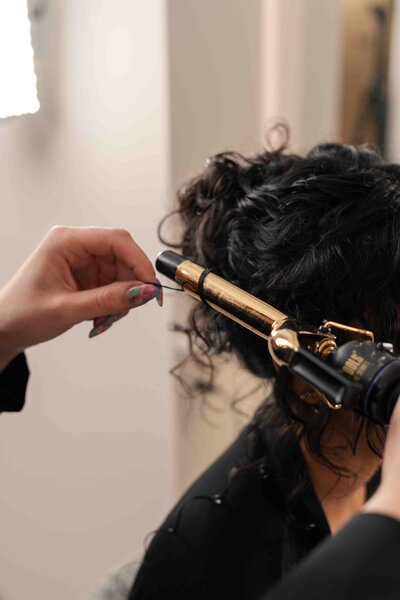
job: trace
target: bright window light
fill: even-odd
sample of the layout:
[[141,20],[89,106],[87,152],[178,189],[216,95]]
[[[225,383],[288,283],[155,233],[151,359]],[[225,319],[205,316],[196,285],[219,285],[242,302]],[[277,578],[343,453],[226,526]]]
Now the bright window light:
[[24,114],[37,112],[40,106],[37,96],[37,82],[33,61],[34,55],[31,43],[30,23],[28,13],[27,0],[0,0],[0,118],[4,118]]

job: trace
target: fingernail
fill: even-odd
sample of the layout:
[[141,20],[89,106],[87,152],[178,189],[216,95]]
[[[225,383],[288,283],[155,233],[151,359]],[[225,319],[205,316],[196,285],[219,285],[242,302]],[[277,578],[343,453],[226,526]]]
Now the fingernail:
[[128,311],[123,311],[125,312],[115,313],[107,316],[102,320],[91,330],[89,334],[89,338],[92,338],[108,330],[114,323],[122,318],[128,314]]
[[133,287],[128,290],[127,295],[130,302],[132,306],[139,306],[144,304],[158,295],[158,290],[156,286],[151,284],[142,284]]
[[163,303],[163,290],[162,285],[158,279],[156,278],[154,278],[154,284],[157,290],[157,294],[156,299],[159,306],[162,307]]

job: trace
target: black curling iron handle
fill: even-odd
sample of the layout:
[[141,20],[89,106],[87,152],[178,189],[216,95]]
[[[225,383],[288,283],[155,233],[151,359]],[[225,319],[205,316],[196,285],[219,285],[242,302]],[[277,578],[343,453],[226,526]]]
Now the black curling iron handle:
[[321,393],[325,395],[332,404],[338,407],[353,408],[358,404],[363,389],[361,384],[354,382],[333,368],[328,364],[305,349],[300,348],[294,352],[288,367],[292,373],[299,376],[317,388]]

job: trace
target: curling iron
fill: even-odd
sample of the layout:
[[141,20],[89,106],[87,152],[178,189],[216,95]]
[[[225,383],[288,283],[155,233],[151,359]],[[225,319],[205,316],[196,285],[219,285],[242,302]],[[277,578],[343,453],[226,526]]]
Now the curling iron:
[[[215,274],[172,251],[163,251],[157,257],[156,268],[162,274],[180,284],[185,292],[198,300],[202,300],[214,309],[265,339],[272,358],[279,367],[287,367],[289,371],[310,383],[331,410],[351,409],[379,423],[387,424],[400,394],[400,359],[394,355],[392,345],[388,343],[375,343],[372,332],[327,320],[319,328],[303,324]],[[338,347],[334,330],[343,330],[357,338]]]

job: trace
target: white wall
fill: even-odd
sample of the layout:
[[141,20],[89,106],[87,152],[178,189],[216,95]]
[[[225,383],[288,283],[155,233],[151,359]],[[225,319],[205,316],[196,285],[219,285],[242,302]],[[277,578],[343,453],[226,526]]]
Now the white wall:
[[[173,431],[167,338],[168,305],[161,311],[154,301],[131,315],[104,335],[89,341],[90,323],[84,323],[58,339],[28,352],[32,373],[26,408],[20,415],[2,415],[0,421],[0,597],[4,600],[31,598],[69,600],[90,589],[111,565],[129,555],[141,555],[145,534],[154,528],[171,502],[173,479]],[[44,109],[38,115],[0,123],[0,191],[2,208],[0,226],[1,282],[5,282],[50,226],[56,224],[121,226],[127,228],[153,258],[159,249],[154,227],[167,208],[169,190],[165,22],[163,1],[54,0],[49,3],[55,34],[38,65]]]
[[[0,222],[1,282],[5,282],[49,227],[55,224],[122,226],[128,228],[152,258],[159,249],[154,228],[171,204],[171,190],[189,176],[200,171],[207,155],[227,149],[256,152],[262,145],[268,119],[283,116],[289,118],[295,150],[318,140],[317,135],[331,135],[336,123],[335,103],[328,98],[328,111],[308,110],[305,103],[314,99],[305,62],[307,54],[318,68],[320,91],[331,95],[331,77],[336,77],[335,38],[328,30],[338,25],[324,16],[321,31],[301,0],[50,0],[52,39],[42,42],[38,70],[43,110],[37,115],[0,124],[0,189],[3,216]],[[19,600],[26,597],[66,600],[87,592],[108,567],[128,554],[140,555],[145,534],[159,522],[179,487],[188,482],[232,437],[240,421],[229,412],[230,391],[218,395],[216,409],[223,408],[210,428],[202,411],[195,410],[188,422],[185,401],[175,396],[168,370],[184,352],[176,337],[168,332],[167,325],[182,309],[170,291],[162,312],[154,302],[136,311],[102,336],[88,341],[89,323],[82,324],[56,341],[30,350],[29,359],[33,374],[26,407],[22,414],[0,416],[0,599]],[[318,40],[325,36],[329,43],[318,57],[303,48],[306,30]],[[249,390],[252,384],[228,376],[236,392]],[[338,0],[331,0],[330,14],[335,15]]]
[[341,0],[262,0],[262,21],[263,25],[262,48],[262,121],[264,129],[276,120],[284,121],[289,125],[290,135],[290,150],[303,153],[318,143],[338,140],[340,124],[340,110],[342,42]]
[[[178,188],[190,177],[201,172],[207,157],[226,150],[255,153],[263,147],[263,135],[260,121],[261,85],[260,70],[261,52],[261,0],[200,0],[172,0],[168,3],[169,61],[171,100],[171,168],[173,187]],[[176,462],[178,489],[185,488],[221,451],[232,439],[244,422],[231,408],[231,402],[239,394],[248,391],[254,383],[243,379],[241,371],[236,364],[222,370],[214,394],[206,399],[200,397],[191,401],[184,397],[180,384],[176,387],[177,457]],[[208,381],[208,374],[191,363],[180,373],[186,381]],[[176,364],[189,354],[185,337],[175,333],[174,347]],[[185,297],[176,299],[175,319],[180,322],[193,303],[193,299]]]

